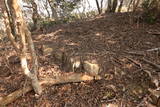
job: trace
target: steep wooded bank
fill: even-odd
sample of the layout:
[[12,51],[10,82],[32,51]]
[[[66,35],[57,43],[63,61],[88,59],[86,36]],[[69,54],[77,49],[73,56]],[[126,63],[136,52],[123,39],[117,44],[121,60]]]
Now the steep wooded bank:
[[[160,4],[159,0],[130,0],[127,5],[125,0],[108,0],[107,7],[104,11],[103,0],[95,0],[97,7],[97,11],[93,11],[85,13],[80,13],[77,6],[81,6],[79,0],[73,1],[62,1],[48,0],[42,1],[42,5],[45,3],[43,10],[47,10],[47,16],[45,16],[39,11],[43,8],[39,8],[39,1],[29,0],[23,0],[23,4],[18,4],[18,0],[0,0],[0,18],[4,19],[5,28],[3,32],[0,30],[4,37],[0,38],[0,106],[35,106],[39,107],[44,106],[66,107],[70,106],[77,107],[81,106],[82,107],[127,106],[131,107],[140,106],[160,106],[160,94],[159,90],[160,84],[159,80],[160,62],[160,26],[159,22],[160,12]],[[122,12],[124,8],[123,6],[128,6],[128,12],[124,13],[116,13],[118,12]],[[23,18],[27,16],[31,14],[31,19],[33,23]],[[28,21],[32,32],[29,31],[26,21]],[[79,13],[74,14],[72,13],[76,8]],[[28,12],[22,11],[25,8]]]
[[[63,85],[53,86],[44,90],[44,94],[39,99],[35,105],[48,104],[54,105],[54,106],[62,104],[61,100],[63,100],[65,104],[72,100],[74,106],[79,105],[94,106],[101,105],[101,101],[107,101],[116,98],[115,102],[118,104],[121,102],[123,92],[127,95],[125,100],[128,103],[122,102],[126,105],[129,103],[133,106],[140,104],[144,101],[144,95],[149,97],[152,92],[154,93],[153,89],[156,89],[157,82],[153,81],[158,77],[155,76],[159,74],[155,71],[159,71],[159,57],[157,53],[159,49],[160,44],[159,39],[159,23],[151,25],[144,23],[135,23],[136,20],[130,16],[130,13],[122,14],[115,14],[103,15],[91,20],[85,21],[74,22],[69,24],[58,25],[42,31],[34,32],[33,38],[38,56],[40,67],[39,71],[38,71],[40,79],[57,77],[62,75],[69,74],[74,72],[77,73],[81,72],[85,75],[85,72],[90,75],[91,69],[95,68],[97,67],[101,71],[97,73],[102,77],[102,80],[97,81],[93,82],[92,81],[83,83],[75,83]],[[30,98],[26,101],[23,101],[29,105],[32,105],[26,102],[30,102],[34,99],[29,92],[28,96],[18,99],[12,105],[21,104],[23,99]],[[85,68],[80,69],[78,68],[81,63]],[[153,101],[156,106],[158,98]],[[81,102],[77,100],[81,95]],[[127,92],[122,90],[123,88],[128,90]],[[84,101],[86,100],[90,101],[90,103]],[[132,19],[128,22],[128,18]],[[45,97],[46,101],[42,101]],[[56,93],[52,92],[56,90]],[[88,94],[85,94],[87,90]],[[139,101],[136,104],[135,101]],[[54,93],[53,97],[51,95]],[[65,94],[67,96],[62,96]],[[131,99],[134,98],[134,101]],[[61,93],[60,95],[57,93]]]

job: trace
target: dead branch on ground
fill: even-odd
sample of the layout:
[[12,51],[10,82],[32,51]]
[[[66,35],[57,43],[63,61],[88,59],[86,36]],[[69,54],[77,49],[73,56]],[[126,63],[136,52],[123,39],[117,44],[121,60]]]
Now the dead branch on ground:
[[[53,78],[46,78],[40,81],[40,85],[43,86],[43,90],[45,89],[45,85],[49,85],[62,84],[67,83],[80,82],[94,80],[94,77],[84,74],[80,73],[70,73],[72,74],[67,74]],[[4,106],[8,104],[9,104],[14,101],[18,98],[22,96],[24,94],[25,94],[33,89],[31,86],[25,86],[27,87],[18,90],[4,97],[0,97],[0,106]]]
[[160,50],[160,47],[156,48],[154,48],[146,50],[147,52],[156,51]]
[[144,53],[142,52],[138,52],[134,51],[136,52],[133,51],[129,52],[125,51],[125,53],[133,55],[142,56],[144,56]]
[[150,64],[151,66],[155,67],[160,70],[160,65],[154,63],[146,59],[140,59],[146,63]]
[[130,61],[134,63],[134,64],[140,68],[142,68],[142,67],[141,63],[140,63],[133,59],[129,57],[124,57],[126,58]]
[[160,32],[156,31],[155,32],[151,31],[147,31],[148,34],[156,35],[160,35]]

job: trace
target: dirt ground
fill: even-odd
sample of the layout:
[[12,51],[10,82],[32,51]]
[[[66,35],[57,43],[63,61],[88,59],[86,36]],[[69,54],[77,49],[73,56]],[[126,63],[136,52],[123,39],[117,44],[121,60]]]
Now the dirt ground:
[[[84,56],[88,56],[92,59],[97,60],[102,69],[99,75],[103,77],[101,80],[89,81],[78,83],[73,83],[56,85],[47,87],[43,92],[42,96],[38,99],[34,96],[34,92],[30,92],[17,99],[16,101],[8,105],[8,107],[154,107],[158,106],[159,99],[152,95],[149,89],[155,89],[159,86],[154,84],[154,80],[159,80],[158,74],[160,69],[156,67],[152,64],[147,63],[145,60],[147,60],[155,64],[160,65],[160,50],[156,49],[160,47],[160,24],[158,23],[152,24],[140,23],[135,19],[131,17],[129,13],[118,13],[114,14],[102,15],[90,20],[78,21],[67,24],[56,25],[33,32],[33,38],[36,46],[36,50],[39,58],[39,77],[40,79],[44,77],[51,76],[63,75],[67,71],[60,69],[60,64],[52,55],[48,56],[43,56],[39,47],[43,44],[49,44],[58,48],[59,49],[64,49],[70,53],[78,53]],[[1,51],[0,56],[0,97],[7,95],[11,93],[20,88],[23,88],[26,82],[25,75],[24,77],[23,73],[20,68],[20,65],[18,61],[13,63],[7,59],[11,56],[16,55],[15,51],[14,51],[9,42],[1,43],[0,48]]]

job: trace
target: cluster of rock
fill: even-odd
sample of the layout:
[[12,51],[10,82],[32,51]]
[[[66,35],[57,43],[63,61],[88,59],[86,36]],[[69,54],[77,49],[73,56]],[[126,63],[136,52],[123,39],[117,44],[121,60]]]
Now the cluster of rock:
[[78,53],[68,52],[63,49],[59,49],[50,45],[43,45],[42,47],[42,51],[44,56],[51,55],[56,59],[60,61],[61,62],[61,66],[65,71],[78,72],[82,72],[87,73],[92,76],[99,78],[98,74],[99,74],[101,70],[102,70],[100,66],[96,60],[89,59],[88,60],[87,55],[82,54]]

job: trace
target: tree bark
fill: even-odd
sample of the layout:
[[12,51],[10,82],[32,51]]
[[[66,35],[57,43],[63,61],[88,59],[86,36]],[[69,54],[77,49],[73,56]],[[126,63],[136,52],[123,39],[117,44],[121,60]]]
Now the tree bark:
[[100,8],[101,10],[101,14],[103,11],[103,0],[101,0],[101,4]]
[[11,26],[10,28],[11,25],[9,21],[9,17],[6,15],[8,15],[6,11],[4,10],[2,10],[4,17],[4,24],[5,22],[6,32],[8,37],[16,51],[16,52],[20,53],[19,45],[17,44],[14,37],[12,33],[13,33],[11,30]]
[[36,30],[38,26],[38,21],[40,17],[39,13],[38,15],[38,10],[37,5],[34,0],[31,0],[32,8],[33,11],[32,16],[33,24],[34,22],[33,30]]
[[132,5],[133,0],[130,0],[127,10],[128,13],[130,9],[131,7],[131,3]]
[[121,11],[123,5],[123,1],[125,0],[121,0],[120,3],[119,7],[118,8],[118,12],[122,12]]
[[[9,5],[11,9],[12,7],[13,13],[14,16],[12,16],[15,21],[15,22],[17,26],[17,30],[19,31],[21,40],[21,54],[20,52],[21,65],[22,69],[27,77],[31,79],[32,85],[33,88],[36,94],[41,94],[42,90],[40,85],[39,84],[37,76],[38,65],[36,55],[34,49],[33,40],[32,42],[31,34],[27,27],[26,23],[23,18],[22,13],[22,12],[19,5],[18,6],[18,1],[16,0],[10,0]],[[28,68],[27,57],[26,52],[27,54],[27,43],[28,42],[29,50],[30,50],[33,63],[32,62],[33,69],[30,71]],[[26,38],[27,40],[27,41],[26,43]]]
[[101,10],[99,5],[98,0],[95,0],[96,2],[97,7],[99,15],[100,13],[101,15]]
[[112,9],[112,0],[108,0],[108,4],[106,12],[107,14],[109,12],[110,13]]
[[134,2],[133,7],[133,12],[135,12],[136,11],[138,6],[140,2],[140,0],[138,0]]
[[56,5],[52,2],[55,2],[51,0],[48,0],[48,2],[51,8],[52,14],[52,18],[55,18],[53,19],[58,20],[58,17],[56,9]]
[[45,3],[45,5],[44,5],[48,15],[48,18],[50,18],[50,16],[51,16],[49,11],[48,8],[48,0],[46,0]]
[[17,27],[17,26],[13,17],[11,16],[14,16],[13,11],[11,7],[9,2],[11,1],[7,0],[4,0],[5,4],[4,2],[5,6],[5,7],[8,17],[9,23],[11,27],[10,26],[11,30],[11,31],[16,41],[17,41],[18,35],[19,37],[19,33]]
[[108,0],[108,6],[106,12],[107,14],[107,12],[112,13],[114,13],[116,10],[118,2],[118,0],[115,0],[111,1],[113,0]]
[[119,0],[113,0],[113,2],[111,12],[115,13],[117,7],[118,1]]

